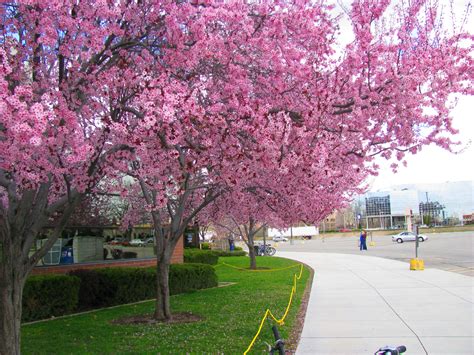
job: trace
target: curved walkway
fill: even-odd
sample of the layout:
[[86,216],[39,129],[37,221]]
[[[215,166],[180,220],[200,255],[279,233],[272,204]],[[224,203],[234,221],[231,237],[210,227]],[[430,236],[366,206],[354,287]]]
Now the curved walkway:
[[278,252],[278,256],[284,257],[304,262],[315,270],[313,284],[301,338],[297,350],[297,354],[372,354],[380,347],[386,345],[406,345],[408,354],[474,354],[474,298],[473,294],[474,278],[436,269],[429,269],[422,271],[410,271],[407,263],[375,257],[358,255],[324,253]]

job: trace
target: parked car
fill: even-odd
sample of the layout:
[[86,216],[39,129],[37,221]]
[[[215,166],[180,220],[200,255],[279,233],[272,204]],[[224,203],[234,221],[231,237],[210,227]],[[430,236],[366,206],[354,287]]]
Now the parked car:
[[[415,241],[416,239],[416,235],[412,232],[405,231],[398,234],[392,236],[392,242],[402,243],[406,241]],[[418,239],[421,243],[425,241],[429,238],[427,236],[422,234],[418,234]]]
[[124,238],[118,237],[116,238],[115,238],[108,243],[111,245],[122,245],[122,244],[125,240]]
[[287,242],[288,240],[288,238],[281,236],[275,236],[274,238],[273,236],[273,241],[276,242]]
[[147,244],[154,244],[155,242],[153,237],[149,237],[151,238],[148,238],[144,241],[146,245]]
[[130,246],[144,246],[145,244],[145,242],[143,240],[139,239],[134,239],[130,241]]

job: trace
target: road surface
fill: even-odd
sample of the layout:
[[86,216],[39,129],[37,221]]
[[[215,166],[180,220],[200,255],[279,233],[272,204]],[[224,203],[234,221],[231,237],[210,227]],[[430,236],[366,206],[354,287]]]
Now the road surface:
[[[418,257],[424,260],[425,268],[435,268],[447,271],[455,272],[469,276],[474,277],[474,231],[466,232],[434,233],[426,234],[429,238],[426,242],[420,243]],[[395,243],[391,241],[391,236],[374,236],[373,239],[375,246],[370,247],[370,237],[368,237],[368,251],[359,251],[358,244],[359,237],[355,235],[352,237],[327,237],[323,238],[319,236],[310,241],[294,240],[292,246],[290,242],[281,242],[276,245],[278,251],[292,251],[330,253],[364,254],[396,260],[409,262],[409,260],[415,257],[415,242],[405,242],[401,244]]]

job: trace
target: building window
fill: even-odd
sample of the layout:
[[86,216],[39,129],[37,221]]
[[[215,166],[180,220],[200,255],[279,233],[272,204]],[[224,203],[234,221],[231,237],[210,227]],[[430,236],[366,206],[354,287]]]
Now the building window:
[[365,198],[366,206],[366,212],[367,216],[391,215],[390,199],[389,195],[386,196]]

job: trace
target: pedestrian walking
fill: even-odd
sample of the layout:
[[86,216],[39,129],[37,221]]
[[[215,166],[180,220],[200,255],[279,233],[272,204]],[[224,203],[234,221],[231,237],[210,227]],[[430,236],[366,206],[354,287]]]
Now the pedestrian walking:
[[360,250],[367,250],[367,243],[366,245],[367,234],[365,230],[362,230],[361,234],[360,235]]

